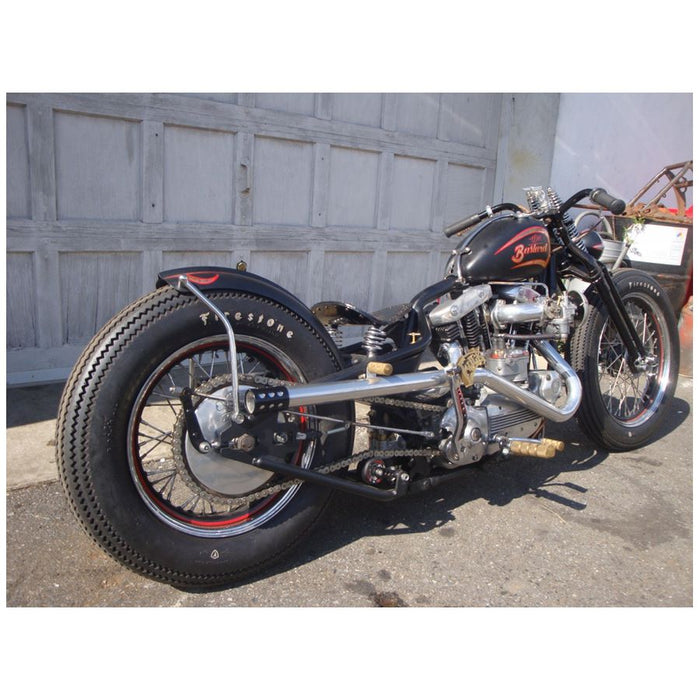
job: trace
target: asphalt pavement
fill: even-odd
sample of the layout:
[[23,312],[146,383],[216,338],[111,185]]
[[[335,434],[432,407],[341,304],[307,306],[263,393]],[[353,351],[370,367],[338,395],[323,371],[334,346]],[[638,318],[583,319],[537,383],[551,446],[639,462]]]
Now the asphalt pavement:
[[513,458],[490,462],[459,479],[427,492],[385,505],[337,493],[320,527],[288,559],[264,575],[223,590],[204,593],[185,592],[144,578],[119,565],[92,543],[71,514],[56,474],[53,432],[61,385],[7,390],[6,607],[289,607],[692,607],[692,379],[681,377],[667,425],[654,443],[634,452],[611,454],[599,451],[581,434],[575,421],[549,427],[548,436],[566,441],[566,450],[553,459]]

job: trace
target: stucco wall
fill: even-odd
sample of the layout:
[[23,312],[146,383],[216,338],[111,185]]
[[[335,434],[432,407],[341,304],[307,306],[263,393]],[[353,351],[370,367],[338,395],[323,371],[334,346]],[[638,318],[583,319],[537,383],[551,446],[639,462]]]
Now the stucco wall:
[[508,201],[525,204],[523,188],[528,186],[549,185],[551,181],[551,171],[555,146],[553,136],[556,132],[559,110],[559,94],[535,93],[517,93],[504,96],[501,132],[499,146],[499,162],[504,169],[504,175],[496,192],[496,201]]
[[640,93],[575,94],[561,94],[552,169],[552,183],[563,198],[585,187],[601,186],[624,199],[630,199],[666,165],[692,159],[692,93]]

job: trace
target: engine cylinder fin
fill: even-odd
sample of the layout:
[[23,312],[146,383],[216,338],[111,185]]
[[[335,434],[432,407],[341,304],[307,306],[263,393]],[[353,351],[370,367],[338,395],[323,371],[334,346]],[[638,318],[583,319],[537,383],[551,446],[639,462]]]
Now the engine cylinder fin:
[[478,316],[476,311],[472,311],[464,317],[464,327],[468,345],[469,348],[475,348],[484,346],[483,334],[482,327],[479,321]]
[[510,411],[503,411],[493,415],[489,410],[489,429],[491,433],[496,433],[507,430],[508,428],[531,421],[535,421],[539,419],[538,415],[526,408],[523,408]]
[[462,334],[459,324],[456,322],[454,323],[436,327],[435,331],[441,343],[457,342],[461,338]]

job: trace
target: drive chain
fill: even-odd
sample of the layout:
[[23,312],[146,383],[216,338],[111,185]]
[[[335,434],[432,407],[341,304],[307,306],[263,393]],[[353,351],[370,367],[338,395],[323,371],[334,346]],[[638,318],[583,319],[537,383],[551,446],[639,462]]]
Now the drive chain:
[[[192,481],[188,478],[188,486],[197,492],[201,499],[213,505],[225,506],[227,511],[231,512],[247,506],[254,502],[267,498],[304,483],[304,479],[297,478],[289,480],[254,492],[237,498],[227,498],[217,496],[196,487]],[[356,462],[360,462],[368,459],[387,459],[403,457],[421,457],[430,458],[438,456],[442,453],[435,449],[404,449],[402,450],[369,450],[354,454],[346,458],[329,463],[313,470],[316,473],[328,475],[346,468]],[[181,459],[175,458],[177,468],[181,475],[187,471],[184,464],[177,464]]]
[[[181,450],[185,428],[183,414],[178,417],[173,433],[173,459],[175,468],[186,485],[197,497],[189,500],[195,507],[200,499],[209,504],[213,511],[214,506],[225,508],[229,513],[250,505],[254,502],[273,496],[303,483],[304,479],[298,478],[285,481],[236,498],[218,496],[200,487],[190,473]],[[370,459],[414,458],[418,457],[431,458],[443,454],[438,450],[433,448],[419,449],[367,450],[321,466],[312,471],[326,475],[346,469],[355,463]],[[254,375],[240,374],[239,383],[254,386],[294,386],[292,382]],[[380,403],[421,410],[436,411],[444,411],[444,407],[395,399],[368,399],[367,403]],[[194,394],[211,394],[221,388],[230,385],[230,375],[223,375],[199,386]]]
[[427,403],[380,397],[372,398],[361,399],[360,402],[365,403],[386,405],[431,412],[443,413],[446,409],[445,407]]

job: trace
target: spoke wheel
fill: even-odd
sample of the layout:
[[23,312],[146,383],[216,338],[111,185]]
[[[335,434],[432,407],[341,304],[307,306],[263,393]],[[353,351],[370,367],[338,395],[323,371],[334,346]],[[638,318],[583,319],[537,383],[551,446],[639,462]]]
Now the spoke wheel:
[[627,351],[617,330],[610,320],[606,321],[601,337],[598,353],[598,372],[600,393],[603,398],[607,413],[625,426],[634,427],[640,425],[655,412],[663,398],[670,379],[671,359],[664,349],[664,339],[668,343],[669,330],[657,305],[651,305],[646,298],[627,299],[626,309],[644,346],[647,357],[656,358],[653,363],[645,372],[633,372],[628,362]]
[[[217,587],[247,578],[290,554],[318,523],[328,503],[331,490],[305,482],[297,483],[251,465],[253,457],[266,453],[307,470],[348,455],[354,438],[352,430],[326,434],[323,419],[307,417],[306,413],[351,423],[354,417],[352,402],[302,407],[290,421],[284,413],[233,422],[227,403],[231,393],[227,335],[218,318],[211,317],[196,298],[165,286],[135,302],[109,322],[85,349],[66,384],[57,419],[57,460],[62,483],[74,512],[89,535],[114,559],[145,576],[191,590]],[[212,293],[212,301],[231,319],[237,342],[238,372],[250,381],[307,382],[337,371],[342,365],[336,348],[324,332],[277,302],[245,292]],[[189,387],[204,443],[226,445],[233,459],[191,442],[179,396],[183,387]]]
[[[297,485],[273,495],[257,499],[254,494],[281,482],[274,474],[252,466],[246,452],[241,452],[241,460],[228,459],[212,449],[205,453],[198,451],[189,439],[181,403],[173,393],[186,386],[195,391],[196,414],[205,438],[212,442],[224,431],[235,427],[228,416],[226,400],[231,396],[229,356],[226,337],[198,341],[180,350],[161,364],[147,381],[136,400],[129,427],[130,467],[136,485],[147,506],[162,520],[185,533],[208,537],[225,537],[243,533],[263,524],[280,512],[299,489]],[[263,451],[303,468],[309,468],[317,443],[312,440],[300,442],[292,439],[294,433],[307,427],[305,419],[287,419],[280,427],[277,414],[254,419],[234,432],[254,438]],[[238,370],[240,374],[292,382],[305,380],[299,368],[277,348],[259,339],[244,336],[237,339]]]
[[647,357],[653,358],[644,371],[636,372],[629,364],[627,351],[619,333],[602,302],[595,296],[586,320],[573,334],[569,348],[571,364],[579,375],[583,386],[583,398],[577,416],[580,426],[591,439],[607,451],[630,450],[642,446],[659,434],[674,394],[678,373],[679,351],[678,334],[674,314],[665,292],[652,277],[638,270],[619,270],[614,276],[614,281],[622,297],[625,308],[644,346]]

